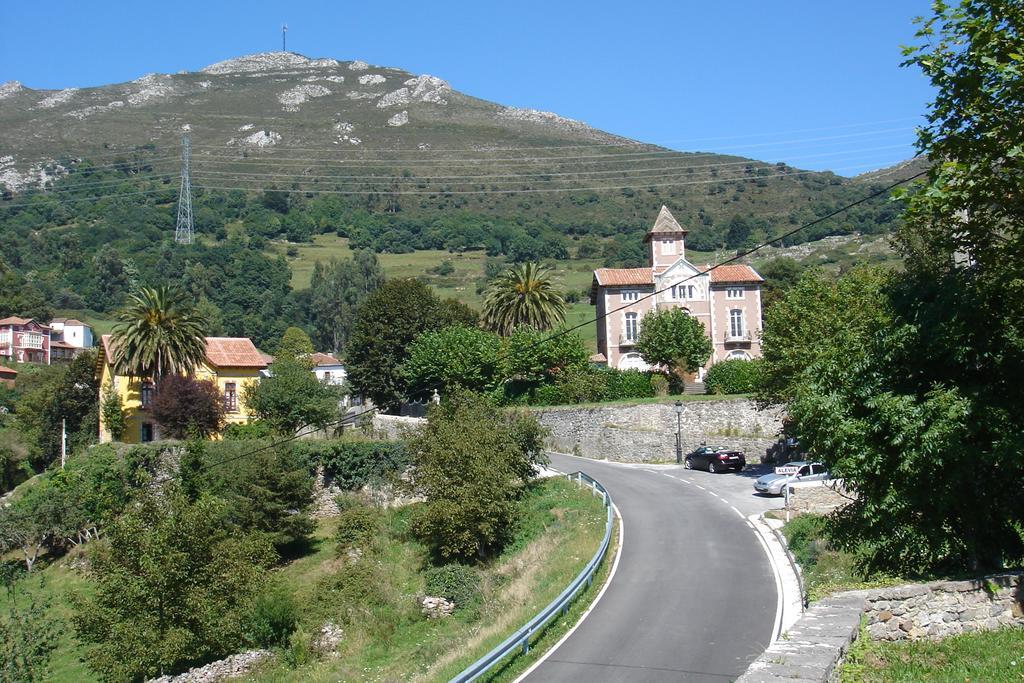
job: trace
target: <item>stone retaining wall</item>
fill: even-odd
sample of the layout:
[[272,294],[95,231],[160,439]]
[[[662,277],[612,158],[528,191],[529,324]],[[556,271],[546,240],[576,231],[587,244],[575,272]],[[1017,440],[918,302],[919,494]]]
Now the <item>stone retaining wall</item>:
[[994,629],[1013,625],[1024,626],[1024,574],[1013,573],[966,581],[945,581],[839,593],[813,604],[786,633],[753,662],[736,683],[830,682],[836,679],[839,666],[849,646],[858,637],[862,616],[866,619],[868,637],[887,640],[914,639],[938,639],[965,632]]
[[[676,411],[672,403],[643,404],[584,407],[573,406],[533,409],[539,421],[552,432],[546,443],[551,450],[594,458],[625,462],[669,461],[675,458]],[[749,462],[758,463],[768,447],[772,445],[781,429],[781,410],[758,411],[754,402],[748,399],[684,400],[681,420],[684,454],[705,443],[743,449]]]
[[872,638],[881,640],[926,639],[939,639],[966,632],[994,629],[1014,625],[1024,626],[1024,583],[1020,574],[1006,574],[982,580],[953,581],[899,586],[883,590],[869,597],[864,611],[867,618],[867,631]]
[[790,485],[790,494],[788,499],[790,511],[796,513],[827,514],[837,508],[842,507],[851,502],[852,496],[843,490],[836,481],[799,483]]
[[377,414],[375,413],[372,418],[372,428],[374,437],[386,440],[398,440],[404,438],[406,434],[416,430],[427,421],[423,418]]

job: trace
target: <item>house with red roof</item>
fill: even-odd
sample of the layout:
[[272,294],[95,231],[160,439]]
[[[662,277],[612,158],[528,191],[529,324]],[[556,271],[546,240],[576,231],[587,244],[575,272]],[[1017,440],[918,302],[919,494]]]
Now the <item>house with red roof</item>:
[[[220,391],[225,411],[225,424],[243,424],[249,421],[250,415],[244,400],[244,388],[249,384],[258,383],[268,363],[249,338],[205,337],[206,360],[193,372],[196,379],[213,381]],[[111,335],[102,335],[96,371],[100,386],[99,402],[102,407],[112,391],[119,396],[125,420],[125,428],[119,439],[127,443],[147,442],[160,439],[159,427],[150,411],[150,406],[156,392],[152,379],[130,377],[118,371],[114,362],[114,353]],[[102,409],[100,413],[99,436],[100,442],[110,442],[114,437],[106,425]]]
[[714,348],[706,367],[697,372],[699,380],[711,364],[728,358],[752,359],[760,356],[760,334],[762,327],[761,288],[764,280],[750,265],[732,264],[716,267],[695,265],[686,259],[685,239],[688,232],[676,220],[667,207],[662,206],[656,220],[643,239],[648,247],[648,266],[620,269],[601,268],[594,271],[591,300],[598,310],[597,334],[598,354],[593,359],[619,369],[650,369],[635,348],[643,316],[650,312],[671,307],[683,309],[702,323]]
[[50,327],[33,319],[10,316],[0,320],[0,357],[9,362],[18,363],[28,363],[49,364],[51,359],[50,336]]

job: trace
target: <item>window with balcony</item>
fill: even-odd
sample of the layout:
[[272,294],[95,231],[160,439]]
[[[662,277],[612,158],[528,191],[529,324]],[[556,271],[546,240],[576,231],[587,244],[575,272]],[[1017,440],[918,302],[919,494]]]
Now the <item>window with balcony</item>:
[[638,334],[638,313],[626,313],[624,323],[624,336],[626,341],[632,342],[636,341]]
[[744,333],[743,324],[743,311],[739,309],[731,309],[729,315],[729,322],[730,338],[742,338]]
[[630,291],[622,291],[622,300],[625,302],[636,302],[639,298],[639,292],[634,290]]
[[741,287],[728,287],[726,291],[726,299],[744,299],[744,289]]
[[230,382],[225,384],[224,397],[224,408],[226,413],[233,413],[238,412],[238,406],[237,387],[236,383]]
[[23,333],[21,337],[21,343],[23,347],[34,349],[42,349],[43,345],[43,338],[41,334],[37,333]]
[[140,400],[141,408],[147,410],[150,408],[153,400],[155,389],[154,384],[149,381],[144,381],[140,387]]

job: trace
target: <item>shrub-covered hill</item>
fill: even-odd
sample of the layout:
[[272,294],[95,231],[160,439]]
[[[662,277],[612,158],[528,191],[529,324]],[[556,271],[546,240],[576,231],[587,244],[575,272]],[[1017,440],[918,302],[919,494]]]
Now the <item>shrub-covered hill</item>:
[[[891,176],[851,178],[712,153],[682,153],[614,136],[555,114],[507,107],[461,94],[440,78],[362,63],[308,58],[292,53],[265,53],[229,60],[192,73],[150,74],[129,83],[58,91],[36,91],[11,82],[0,87],[0,185],[6,186],[10,206],[0,217],[4,233],[38,181],[71,173],[70,184],[53,183],[54,194],[77,199],[60,213],[75,223],[91,204],[89,197],[121,195],[134,206],[158,206],[162,217],[146,216],[146,225],[166,230],[173,213],[182,131],[190,133],[198,228],[214,236],[232,222],[242,223],[249,235],[304,240],[313,232],[341,230],[354,237],[354,245],[386,251],[426,248],[479,248],[526,257],[538,249],[553,257],[572,252],[564,237],[590,234],[602,239],[627,234],[633,243],[662,203],[691,231],[691,245],[701,249],[741,246],[818,216],[891,180]],[[804,241],[832,233],[885,231],[897,212],[881,201],[844,215],[841,220],[794,239]]]

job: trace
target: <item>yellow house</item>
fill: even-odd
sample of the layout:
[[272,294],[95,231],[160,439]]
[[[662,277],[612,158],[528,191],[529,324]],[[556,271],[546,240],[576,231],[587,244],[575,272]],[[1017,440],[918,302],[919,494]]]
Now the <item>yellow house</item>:
[[[205,337],[206,361],[193,373],[197,379],[215,381],[224,397],[226,424],[245,423],[250,419],[243,397],[243,389],[247,384],[260,381],[260,371],[268,367],[265,359],[249,338]],[[138,443],[160,439],[159,428],[148,409],[154,393],[153,383],[146,379],[132,378],[114,373],[113,356],[110,335],[102,335],[101,340],[101,351],[97,356],[97,371],[100,387],[99,399],[101,407],[109,391],[116,391],[120,397],[125,417],[125,428],[120,440],[126,443]],[[101,408],[100,412],[99,439],[102,444],[111,441],[112,437],[104,422]]]

